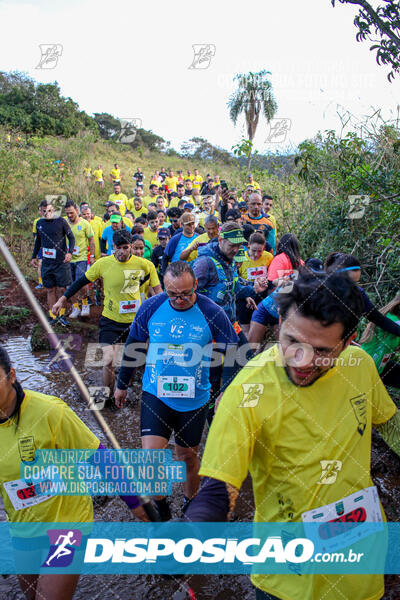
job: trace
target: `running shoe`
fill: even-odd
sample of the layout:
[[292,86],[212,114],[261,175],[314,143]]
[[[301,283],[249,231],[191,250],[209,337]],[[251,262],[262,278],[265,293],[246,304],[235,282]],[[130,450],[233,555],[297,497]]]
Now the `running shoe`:
[[47,319],[50,324],[55,324],[57,322],[57,318],[53,318],[50,314],[47,314]]
[[66,327],[70,325],[70,323],[67,318],[63,315],[63,316],[58,317],[57,321],[56,321],[57,323],[62,325],[62,326]]
[[69,316],[71,319],[75,319],[79,317],[81,313],[81,310],[79,308],[75,307],[74,306]]
[[89,317],[90,315],[90,306],[86,305],[82,305],[81,314],[82,317]]
[[38,290],[43,289],[43,284],[39,283],[37,283],[39,284],[35,286],[35,289]]

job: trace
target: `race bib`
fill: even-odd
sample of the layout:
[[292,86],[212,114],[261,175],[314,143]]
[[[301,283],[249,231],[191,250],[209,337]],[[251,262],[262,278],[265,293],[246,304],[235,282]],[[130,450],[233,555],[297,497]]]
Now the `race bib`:
[[138,300],[127,300],[125,301],[120,301],[119,304],[119,313],[121,314],[130,313],[136,313],[140,305],[140,301]]
[[16,511],[36,505],[45,501],[52,497],[55,494],[40,494],[41,486],[50,485],[51,481],[43,481],[39,484],[33,485],[29,485],[29,482],[22,480],[13,480],[3,484],[9,498],[13,506]]
[[[324,548],[324,552],[333,552],[348,546],[384,528],[378,493],[376,486],[372,486],[361,490],[335,502],[326,505],[303,513],[302,519],[306,536],[313,541],[316,548]],[[319,527],[309,525],[312,523],[320,523]],[[347,524],[346,529],[341,523]],[[358,526],[363,523],[362,529]],[[381,527],[377,526],[381,522]]]
[[115,199],[115,201],[114,201],[117,206],[120,206],[122,203],[122,199]]
[[252,267],[247,269],[247,280],[254,280],[258,277],[265,277],[267,274],[267,267],[265,266],[260,266],[256,267]]
[[51,259],[55,259],[56,257],[56,249],[46,248],[42,248],[42,256],[45,258]]
[[72,254],[75,255],[75,256],[79,254],[79,246],[75,246],[73,250]]
[[160,398],[176,397],[181,398],[195,398],[195,378],[188,376],[159,376],[157,382],[157,396]]

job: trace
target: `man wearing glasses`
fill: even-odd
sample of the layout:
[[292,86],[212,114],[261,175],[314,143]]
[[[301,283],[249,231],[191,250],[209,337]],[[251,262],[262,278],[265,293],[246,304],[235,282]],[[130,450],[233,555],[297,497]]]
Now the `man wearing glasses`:
[[[130,330],[115,391],[116,406],[122,406],[126,399],[128,386],[140,352],[145,352],[147,342],[146,366],[142,383],[141,424],[142,447],[146,449],[163,449],[167,447],[171,433],[175,433],[176,458],[186,462],[186,481],[182,484],[186,504],[196,493],[199,486],[199,467],[198,450],[207,414],[211,388],[209,376],[213,347],[227,358],[227,353],[236,353],[238,338],[224,311],[207,297],[196,293],[197,282],[193,269],[185,262],[179,261],[171,264],[167,269],[164,276],[165,293],[146,300],[140,308]],[[228,384],[235,372],[235,366],[228,358],[224,361],[223,386]],[[155,502],[164,521],[172,516],[165,498],[158,497]]]

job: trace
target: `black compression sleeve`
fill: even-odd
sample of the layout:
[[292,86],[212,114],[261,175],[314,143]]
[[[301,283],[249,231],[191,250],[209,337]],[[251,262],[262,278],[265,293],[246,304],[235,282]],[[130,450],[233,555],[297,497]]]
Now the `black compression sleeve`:
[[226,521],[229,511],[229,498],[226,483],[222,481],[213,478],[205,477],[198,493],[190,502],[185,512],[185,520],[200,522]]
[[32,255],[32,259],[36,258],[41,247],[41,239],[40,234],[36,234],[35,238],[35,242],[33,251]]
[[87,279],[86,275],[84,275],[78,279],[70,286],[68,288],[64,293],[64,296],[68,299],[75,295],[80,289],[89,283],[92,283]]
[[101,253],[105,254],[107,251],[107,241],[100,237],[99,239],[100,243],[100,247]]

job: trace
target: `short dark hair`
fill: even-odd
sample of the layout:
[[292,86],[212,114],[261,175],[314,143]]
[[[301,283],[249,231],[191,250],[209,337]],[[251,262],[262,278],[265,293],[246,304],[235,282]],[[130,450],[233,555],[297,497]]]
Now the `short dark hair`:
[[130,232],[126,229],[121,229],[116,231],[115,231],[113,235],[113,244],[117,247],[124,244],[131,244],[132,242],[132,236]]
[[141,216],[142,217],[137,217],[135,220],[135,224],[140,224],[145,225],[146,223],[146,219],[145,219]]
[[158,189],[158,185],[156,184],[150,184],[149,187],[149,189],[151,189],[155,187]]
[[364,306],[362,295],[356,284],[347,277],[340,274],[327,275],[326,273],[312,273],[302,267],[299,272],[299,278],[293,281],[291,292],[277,293],[277,300],[282,321],[285,321],[292,306],[303,316],[317,320],[324,326],[329,326],[335,323],[341,323],[343,327],[342,339],[347,340],[356,330],[363,312]]
[[252,224],[248,223],[244,223],[242,227],[243,233],[244,238],[248,241],[251,235],[255,232],[255,228]]
[[261,244],[265,246],[266,239],[265,238],[261,233],[257,232],[256,232],[252,234],[251,234],[248,240],[249,245],[253,243]]
[[178,278],[185,273],[189,273],[193,279],[193,283],[196,279],[195,274],[191,266],[185,261],[180,260],[169,264],[164,274],[164,279],[167,274],[174,278]]
[[167,210],[167,216],[170,218],[180,218],[183,212],[177,207],[172,207]]
[[142,241],[144,245],[144,240],[143,236],[138,234],[134,234],[133,236],[132,234],[132,243],[133,243],[138,240]]
[[154,211],[149,211],[147,215],[147,221],[153,220],[157,219],[157,213]]
[[76,209],[78,208],[75,202],[71,199],[69,201],[68,199],[65,205],[65,209],[69,207],[74,207],[72,208]]

